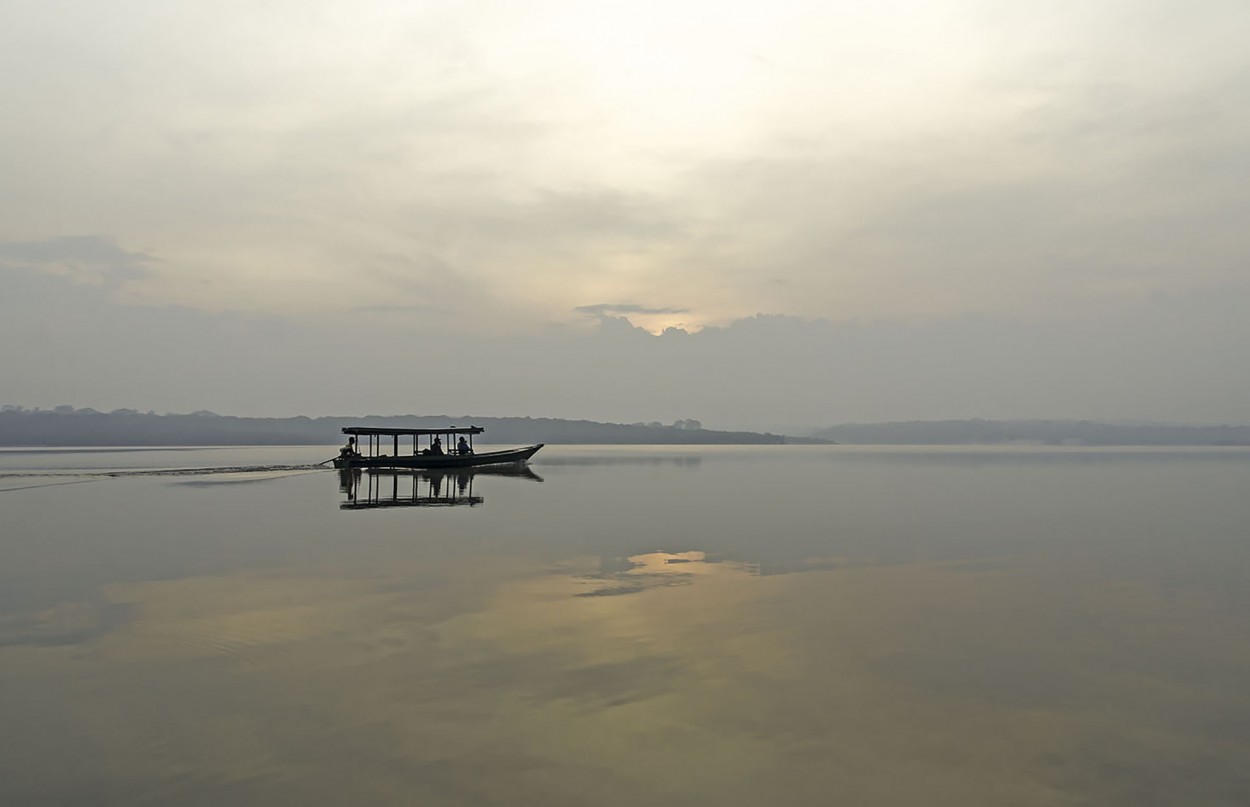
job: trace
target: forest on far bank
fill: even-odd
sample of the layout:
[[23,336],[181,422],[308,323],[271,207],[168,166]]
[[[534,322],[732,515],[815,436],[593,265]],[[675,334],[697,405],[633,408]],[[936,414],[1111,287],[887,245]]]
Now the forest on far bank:
[[619,424],[546,418],[508,417],[503,418],[433,415],[258,418],[226,416],[204,411],[187,414],[161,414],[123,409],[107,413],[64,406],[46,410],[8,406],[0,411],[0,445],[11,446],[328,445],[342,443],[342,426],[409,428],[434,428],[452,425],[482,427],[486,430],[478,442],[489,444],[768,444],[826,442],[765,433],[720,431],[703,429],[697,420],[680,420],[671,425],[652,423]]

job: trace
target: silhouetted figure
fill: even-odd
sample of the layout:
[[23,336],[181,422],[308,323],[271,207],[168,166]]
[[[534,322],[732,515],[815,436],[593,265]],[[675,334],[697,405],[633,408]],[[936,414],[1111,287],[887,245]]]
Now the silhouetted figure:
[[430,447],[430,453],[434,455],[443,455],[444,453],[440,437],[435,436]]
[[461,436],[457,445],[457,452],[461,455],[467,455],[473,452],[468,444],[465,437]]
[[340,456],[343,458],[349,458],[357,455],[356,450],[356,442],[355,437],[349,437],[347,443],[340,450]]

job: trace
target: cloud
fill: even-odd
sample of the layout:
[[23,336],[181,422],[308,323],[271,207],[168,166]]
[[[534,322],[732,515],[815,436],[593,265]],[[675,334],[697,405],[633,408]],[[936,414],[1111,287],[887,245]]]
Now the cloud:
[[108,237],[90,235],[86,236],[63,236],[40,241],[0,242],[0,267],[30,269],[69,276],[78,282],[109,286],[116,286],[149,276],[156,258],[142,253],[125,250]]
[[838,319],[1016,313],[1053,316],[1081,300],[1223,284],[1247,258],[1238,212],[1249,204],[1242,144],[1250,133],[1245,106],[1247,56],[1233,33],[1248,11],[1232,3],[1178,16],[1167,3],[1001,9],[980,3],[803,6],[743,4],[711,20],[698,2],[675,14],[657,3],[605,17],[565,2],[472,9],[455,4],[374,4],[357,11],[331,1],[320,14],[291,17],[283,4],[260,4],[246,26],[210,5],[147,9],[119,28],[101,11],[14,14],[0,34],[0,66],[12,66],[0,88],[11,112],[0,127],[12,147],[0,154],[0,214],[10,238],[101,229],[162,256],[127,292],[147,302],[312,317],[398,293],[404,306],[453,299],[451,321],[499,331],[533,329],[590,300],[682,300],[690,327],[725,323],[762,311]]
[[687,313],[690,309],[671,307],[649,307],[636,304],[622,303],[613,304],[601,303],[600,304],[586,305],[575,307],[577,312],[589,314],[597,317],[612,316],[619,316],[631,314],[668,314]]

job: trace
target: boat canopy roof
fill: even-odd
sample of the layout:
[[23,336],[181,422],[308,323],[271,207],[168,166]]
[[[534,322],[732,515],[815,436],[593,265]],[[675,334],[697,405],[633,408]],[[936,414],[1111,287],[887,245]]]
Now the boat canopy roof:
[[479,426],[461,427],[452,426],[439,428],[415,428],[360,427],[351,426],[342,428],[341,433],[351,435],[369,435],[406,436],[461,434],[467,434],[472,435],[484,432],[484,428]]

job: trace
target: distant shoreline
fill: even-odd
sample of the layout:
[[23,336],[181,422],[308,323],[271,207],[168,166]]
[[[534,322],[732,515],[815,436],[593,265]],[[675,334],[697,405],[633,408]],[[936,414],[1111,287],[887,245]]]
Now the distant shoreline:
[[969,420],[909,421],[868,424],[845,424],[818,430],[816,436],[841,444],[874,445],[993,445],[1097,447],[1132,446],[1238,447],[1250,445],[1250,425],[1120,424],[1081,420]]
[[486,442],[494,444],[526,444],[540,442],[554,444],[668,445],[770,445],[828,443],[826,439],[741,431],[704,430],[694,421],[680,421],[667,427],[661,424],[618,424],[545,418],[498,418],[436,415],[244,418],[204,412],[163,415],[126,410],[107,413],[64,407],[57,410],[20,410],[13,407],[0,412],[0,446],[17,448],[102,447],[333,445],[342,441],[341,428],[346,425],[412,428],[445,426],[451,424],[483,426],[486,430]]

